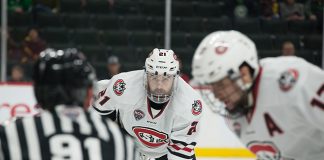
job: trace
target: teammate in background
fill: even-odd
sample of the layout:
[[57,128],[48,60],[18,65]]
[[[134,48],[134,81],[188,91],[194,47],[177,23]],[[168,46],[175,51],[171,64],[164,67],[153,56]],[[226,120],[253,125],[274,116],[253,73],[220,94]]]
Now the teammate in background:
[[295,52],[295,48],[294,44],[290,41],[285,41],[282,45],[281,52],[282,54],[280,55],[285,56],[296,56]]
[[199,120],[202,114],[203,105],[199,95],[183,79],[179,77],[179,63],[176,56],[172,50],[160,49],[154,49],[149,55],[145,63],[145,70],[139,70],[119,74],[110,79],[109,83],[107,88],[99,93],[100,96],[93,105],[93,108],[101,114],[108,115],[119,123],[129,134],[135,138],[141,154],[140,157],[145,160],[172,160],[195,159],[194,148],[196,144],[196,138],[199,131]]
[[33,160],[66,159],[80,160],[84,159],[133,160],[136,155],[134,153],[134,142],[130,137],[123,135],[118,125],[109,119],[104,119],[96,113],[88,113],[84,107],[88,106],[91,98],[96,76],[92,67],[86,60],[83,54],[74,49],[60,50],[56,51],[48,49],[42,52],[39,59],[35,63],[33,76],[35,96],[39,104],[44,110],[39,115],[32,117],[27,117],[10,122],[0,127],[0,160],[11,160],[29,159]]
[[288,57],[266,58],[259,61],[255,44],[246,36],[236,31],[218,31],[208,35],[202,40],[195,53],[192,66],[193,70],[192,73],[195,79],[211,88],[214,96],[226,104],[227,117],[230,123],[230,127],[234,132],[234,126],[238,136],[245,145],[261,160],[316,160],[323,159],[324,153],[324,72],[319,68],[311,64],[300,58],[292,56]]

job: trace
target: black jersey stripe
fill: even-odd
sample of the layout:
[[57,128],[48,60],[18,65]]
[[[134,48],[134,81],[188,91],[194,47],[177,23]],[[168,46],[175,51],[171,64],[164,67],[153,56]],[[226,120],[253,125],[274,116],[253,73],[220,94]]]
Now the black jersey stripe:
[[5,129],[3,125],[2,127],[0,124],[0,135],[1,147],[3,154],[4,159],[7,160],[11,159],[9,152],[8,148],[9,150],[9,148],[7,140],[7,137],[5,133]]
[[[17,132],[20,144],[20,148],[28,148],[25,135],[26,135],[25,130],[24,132],[24,128],[21,117],[20,119],[18,119],[16,120],[16,124]],[[22,155],[22,157],[29,157],[29,155],[28,150],[25,150],[21,149]]]

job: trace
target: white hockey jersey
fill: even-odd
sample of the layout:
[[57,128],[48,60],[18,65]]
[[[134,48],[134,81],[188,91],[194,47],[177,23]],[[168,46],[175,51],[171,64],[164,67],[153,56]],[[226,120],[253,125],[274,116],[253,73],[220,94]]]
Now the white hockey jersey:
[[253,92],[254,100],[254,108],[248,116],[235,120],[228,120],[230,127],[239,137],[242,141],[251,151],[257,155],[259,160],[324,160],[324,72],[319,68],[311,64],[300,58],[294,57],[279,57],[277,58],[268,58],[261,60],[261,70],[256,82]]
[[109,114],[116,110],[119,124],[132,136],[137,140],[137,144],[141,153],[151,158],[156,158],[167,155],[168,159],[171,160],[192,159],[194,156],[194,148],[196,144],[196,138],[199,131],[199,120],[202,114],[203,106],[200,96],[195,90],[179,77],[177,89],[170,100],[158,113],[154,114],[154,112],[149,105],[144,84],[144,70],[138,70],[119,74],[110,79],[107,88],[99,93],[100,96],[94,103],[92,108],[102,114]]

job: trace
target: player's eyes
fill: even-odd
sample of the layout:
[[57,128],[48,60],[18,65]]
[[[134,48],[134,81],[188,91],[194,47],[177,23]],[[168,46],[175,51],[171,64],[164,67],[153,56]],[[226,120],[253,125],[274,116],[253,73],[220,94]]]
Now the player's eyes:
[[168,75],[164,76],[162,75],[148,74],[148,78],[151,80],[158,80],[163,82],[167,82],[171,80],[172,80],[173,76],[172,75]]
[[164,76],[163,81],[170,81],[172,79],[169,77],[165,77]]

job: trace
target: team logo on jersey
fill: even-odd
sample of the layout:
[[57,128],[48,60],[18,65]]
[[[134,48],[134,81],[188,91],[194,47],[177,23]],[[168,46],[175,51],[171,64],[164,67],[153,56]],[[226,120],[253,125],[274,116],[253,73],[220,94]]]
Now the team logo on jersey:
[[145,115],[145,113],[143,111],[139,110],[134,110],[134,117],[137,121],[142,119]]
[[202,104],[200,100],[195,100],[193,104],[192,105],[192,114],[195,115],[199,115],[202,111]]
[[248,147],[250,151],[257,155],[257,159],[266,159],[277,160],[281,160],[282,157],[281,156],[279,149],[271,142],[264,141],[264,142],[257,141],[253,141],[249,143],[248,143],[247,147]]
[[286,92],[287,91],[291,89],[295,84],[298,79],[299,75],[298,71],[295,69],[288,69],[288,70],[282,73],[278,82],[279,82],[279,85],[281,90]]
[[141,143],[150,148],[156,148],[169,143],[169,138],[168,134],[156,130],[151,128],[143,127],[139,126],[135,126],[134,128],[133,126],[133,131]]
[[121,79],[119,79],[114,83],[113,88],[114,93],[118,96],[122,95],[126,88],[125,85],[126,87],[126,83]]

